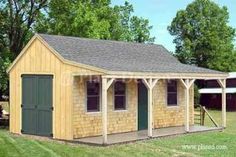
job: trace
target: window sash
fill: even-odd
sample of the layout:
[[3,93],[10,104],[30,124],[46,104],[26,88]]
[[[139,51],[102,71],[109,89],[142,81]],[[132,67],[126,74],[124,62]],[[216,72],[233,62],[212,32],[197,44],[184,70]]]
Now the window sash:
[[[96,112],[100,111],[100,84],[98,82],[94,82],[88,81],[86,83],[87,90],[86,91],[87,97],[86,108],[87,112]],[[91,93],[93,94],[89,93],[88,85],[90,84],[92,83],[99,84],[97,85],[93,85],[93,86],[95,89],[94,90],[98,92],[93,92]],[[96,89],[97,87],[99,89]]]
[[[114,87],[114,109],[117,110],[126,110],[126,84],[123,82],[115,82]],[[124,88],[124,90],[122,91],[119,90],[119,92],[115,91],[118,89],[116,88]],[[117,87],[117,85],[123,85],[123,87]],[[118,103],[123,103],[121,104],[116,104]],[[122,99],[123,100],[118,100],[118,99]],[[119,84],[116,84],[117,83]]]
[[[119,96],[121,95],[117,96],[116,94],[115,99],[115,110],[125,110],[126,108],[126,96],[125,95]],[[121,103],[121,100],[123,104],[119,104]]]
[[177,93],[168,93],[167,98],[168,96],[167,101],[168,106],[176,106],[177,104]]
[[167,105],[170,106],[177,106],[178,102],[178,98],[177,85],[177,81],[175,80],[169,80],[172,82],[167,81]]

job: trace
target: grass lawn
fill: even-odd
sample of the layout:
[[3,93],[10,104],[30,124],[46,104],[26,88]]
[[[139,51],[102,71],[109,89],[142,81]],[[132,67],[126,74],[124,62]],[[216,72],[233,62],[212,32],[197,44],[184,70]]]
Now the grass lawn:
[[[87,157],[94,156],[98,157],[103,156],[126,157],[133,156],[200,156],[217,156],[215,157],[223,156],[227,156],[231,157],[236,156],[236,112],[227,112],[227,122],[228,128],[223,132],[216,132],[200,133],[184,135],[173,137],[163,138],[144,141],[141,141],[134,143],[119,145],[115,145],[107,147],[99,147],[83,145],[66,144],[58,142],[50,141],[39,141],[23,137],[11,135],[8,131],[4,130],[0,130],[0,157],[51,157],[49,156],[56,157],[76,157],[83,156]],[[217,111],[209,111],[220,124],[221,112]],[[214,149],[212,146],[222,147],[222,149]],[[186,144],[187,145],[193,148],[185,148]],[[211,121],[207,120],[207,124],[209,125]],[[208,147],[208,149],[204,148]]]

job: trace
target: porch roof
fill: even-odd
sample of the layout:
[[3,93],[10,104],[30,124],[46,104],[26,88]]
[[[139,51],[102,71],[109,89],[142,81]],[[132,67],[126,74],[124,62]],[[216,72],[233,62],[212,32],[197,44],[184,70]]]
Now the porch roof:
[[39,34],[40,37],[45,41],[65,59],[75,62],[87,65],[106,70],[112,72],[125,72],[148,73],[173,73],[180,74],[184,73],[199,74],[199,73],[206,74],[212,74],[216,75],[227,76],[227,74],[222,72],[194,66],[190,65],[186,65],[181,63],[174,57],[162,45],[150,44],[146,44],[127,42],[104,40],[91,39],[74,37],[70,37],[53,35]]

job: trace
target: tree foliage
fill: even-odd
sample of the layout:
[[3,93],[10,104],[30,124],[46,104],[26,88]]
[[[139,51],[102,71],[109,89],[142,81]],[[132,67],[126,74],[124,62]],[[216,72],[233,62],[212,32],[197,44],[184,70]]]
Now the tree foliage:
[[2,0],[0,3],[0,93],[7,94],[8,90],[8,76],[6,72],[7,68],[10,64],[17,56],[28,41],[32,35],[33,27],[43,8],[47,7],[47,0],[21,0],[23,1],[15,0]]
[[2,16],[2,20],[4,21],[3,26],[5,31],[4,33],[6,37],[8,46],[11,53],[13,53],[13,56],[16,57],[22,49],[24,45],[29,39],[31,36],[30,32],[31,33],[33,25],[41,12],[41,10],[47,6],[47,0],[24,0],[20,1],[16,0],[3,0],[0,4],[0,13]]
[[52,0],[49,4],[48,10],[37,24],[36,29],[38,32],[45,33],[67,35],[83,37],[102,39],[107,39],[127,41],[142,42],[153,42],[154,38],[150,37],[150,31],[153,27],[149,25],[149,20],[141,18],[136,16],[132,16],[133,10],[133,6],[126,1],[124,6],[116,6],[112,7],[110,4],[110,0],[86,0],[82,1],[76,0]]
[[174,42],[176,45],[176,49],[175,54],[181,62],[189,64],[194,64],[198,66],[224,71],[231,71],[236,70],[236,65],[235,63],[236,59],[234,49],[233,40],[235,36],[235,30],[228,25],[229,15],[226,7],[219,7],[217,4],[210,0],[196,0],[188,5],[186,9],[178,11],[176,15],[168,29],[171,35],[175,36]]

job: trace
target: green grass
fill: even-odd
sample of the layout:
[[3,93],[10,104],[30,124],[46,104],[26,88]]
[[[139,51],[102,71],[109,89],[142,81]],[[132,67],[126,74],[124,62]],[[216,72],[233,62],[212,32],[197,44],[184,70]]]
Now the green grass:
[[[144,156],[192,156],[227,156],[231,157],[236,156],[236,112],[228,112],[227,117],[228,127],[222,132],[212,132],[191,134],[165,138],[156,139],[127,144],[119,145],[115,145],[107,147],[99,147],[75,144],[65,144],[60,142],[54,141],[49,141],[35,140],[23,137],[11,135],[8,131],[4,130],[0,130],[0,157],[51,157],[77,157],[81,156],[90,157],[115,156],[113,157]],[[182,147],[186,145],[197,146],[210,146],[215,145],[227,147],[227,149],[219,150],[214,150],[210,149],[200,150],[194,148],[192,149],[185,149]],[[221,112],[217,111],[209,111],[220,124]],[[210,126],[210,121],[208,120],[205,122]]]

